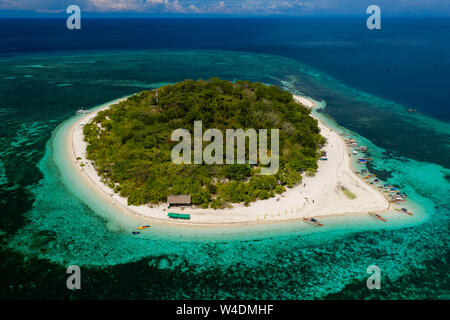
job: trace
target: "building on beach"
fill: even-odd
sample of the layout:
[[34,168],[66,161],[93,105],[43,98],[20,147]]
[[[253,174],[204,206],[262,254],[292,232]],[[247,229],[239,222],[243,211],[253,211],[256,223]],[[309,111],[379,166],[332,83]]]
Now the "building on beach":
[[169,195],[167,201],[170,206],[190,206],[191,204],[191,196],[189,195]]

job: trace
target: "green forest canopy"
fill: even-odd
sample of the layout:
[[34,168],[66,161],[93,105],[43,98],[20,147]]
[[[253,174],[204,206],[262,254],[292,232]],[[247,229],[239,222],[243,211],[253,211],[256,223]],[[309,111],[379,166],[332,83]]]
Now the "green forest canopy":
[[[316,172],[319,153],[319,145],[325,143],[325,139],[321,136],[317,121],[310,116],[310,109],[294,101],[292,94],[275,86],[245,81],[232,82],[214,78],[210,80],[186,80],[173,85],[167,85],[155,90],[141,92],[97,114],[95,118],[83,128],[87,144],[87,157],[94,162],[98,172],[105,182],[123,197],[128,197],[128,204],[137,205],[166,202],[169,194],[187,194],[192,196],[192,203],[203,207],[222,208],[231,203],[249,203],[259,199],[267,199],[285,191],[285,187],[292,187],[300,182],[302,172]],[[204,129],[217,128],[225,135],[225,129],[251,128],[258,129],[280,129],[280,159],[278,174],[270,176],[258,175],[259,166],[251,167],[247,164],[215,165],[173,164],[171,160],[171,149],[179,142],[172,142],[170,138],[173,131],[182,127],[193,133],[193,123],[198,120],[202,120]]]

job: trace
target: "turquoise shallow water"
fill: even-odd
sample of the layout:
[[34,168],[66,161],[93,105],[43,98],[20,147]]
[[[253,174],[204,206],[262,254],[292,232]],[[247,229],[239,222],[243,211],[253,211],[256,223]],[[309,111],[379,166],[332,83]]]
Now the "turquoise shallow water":
[[[157,254],[191,254],[193,243],[200,246],[211,241],[226,241],[227,245],[234,242],[251,241],[269,242],[278,239],[286,241],[299,238],[308,243],[320,243],[333,234],[337,236],[345,233],[372,230],[394,229],[417,224],[427,219],[428,215],[422,207],[416,205],[414,217],[394,213],[387,215],[390,224],[377,223],[367,216],[339,217],[324,218],[325,228],[314,229],[300,221],[249,226],[198,228],[152,224],[152,228],[138,236],[129,235],[138,226],[144,223],[138,217],[134,218],[125,215],[113,205],[106,203],[97,193],[93,193],[79,177],[69,161],[65,147],[67,132],[78,116],[76,116],[58,126],[47,146],[47,152],[40,164],[44,177],[41,187],[37,190],[36,197],[39,201],[38,211],[32,213],[32,223],[24,228],[16,241],[11,241],[10,246],[30,254],[36,253],[42,258],[61,263],[83,265],[106,265],[129,262],[145,256]],[[35,248],[28,243],[33,243],[36,235],[51,230],[59,245],[55,246]],[[62,188],[67,195],[60,198],[48,198],[49,194],[61,194]],[[81,210],[80,205],[88,206],[95,214],[87,214]],[[207,254],[201,250],[196,261],[201,261]],[[214,264],[218,262],[210,259],[209,263]],[[46,215],[42,214],[45,207]],[[248,258],[238,256],[243,260]],[[86,239],[86,235],[93,236]],[[68,203],[68,198],[73,201]]]
[[[7,125],[2,129],[0,163],[2,203],[9,213],[2,215],[2,266],[10,272],[31,274],[41,268],[48,270],[41,282],[23,283],[21,289],[13,282],[2,286],[4,295],[47,297],[53,294],[76,297],[123,297],[124,292],[135,298],[324,298],[328,297],[373,298],[448,298],[448,275],[447,268],[448,246],[449,182],[450,172],[442,154],[448,153],[448,138],[448,124],[424,116],[409,114],[394,103],[346,87],[330,77],[290,59],[267,55],[219,51],[151,52],[42,57],[24,57],[1,61],[2,102],[0,115]],[[202,230],[154,225],[149,235],[131,236],[130,232],[140,222],[126,220],[84,188],[67,167],[62,155],[61,140],[75,110],[81,107],[88,108],[134,92],[189,78],[209,78],[214,76],[231,80],[244,79],[280,85],[294,92],[325,99],[327,107],[319,116],[335,129],[350,134],[369,147],[373,161],[369,168],[388,183],[398,185],[414,202],[415,216],[391,215],[386,226],[367,217],[327,218],[325,228],[315,229],[300,222],[247,227]],[[59,281],[67,264],[80,264],[87,277],[87,288],[79,293],[67,293]],[[366,269],[371,263],[381,266],[385,290],[378,293],[369,292],[365,287]],[[408,138],[412,125],[417,130],[429,132],[427,145],[441,152],[439,157],[429,156],[429,161],[416,149],[422,148],[421,133],[412,141]],[[390,119],[397,120],[395,139],[402,144],[392,143]],[[38,290],[44,280],[50,288],[43,294]],[[339,127],[330,116],[348,129]],[[15,263],[17,271],[11,271]]]

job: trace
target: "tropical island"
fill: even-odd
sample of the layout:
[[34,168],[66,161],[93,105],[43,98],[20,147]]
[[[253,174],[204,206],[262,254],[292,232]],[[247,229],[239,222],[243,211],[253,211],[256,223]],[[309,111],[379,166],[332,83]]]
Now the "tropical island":
[[[295,100],[291,93],[277,87],[246,81],[231,82],[215,78],[210,80],[187,80],[153,90],[141,92],[98,113],[92,121],[84,126],[84,134],[87,144],[87,158],[95,163],[96,170],[102,178],[114,191],[127,199],[129,205],[140,205],[165,203],[170,195],[190,195],[192,204],[204,208],[225,208],[231,203],[248,203],[273,197],[300,183],[302,179],[302,172],[312,176],[317,170],[317,161],[321,154],[320,147],[325,144],[325,138],[321,136],[317,120],[310,116],[310,109]],[[279,171],[274,175],[259,175],[262,163],[250,163],[247,149],[245,164],[225,164],[225,150],[223,150],[224,164],[173,164],[170,153],[176,143],[169,139],[174,129],[183,128],[193,132],[194,121],[202,121],[204,128],[216,128],[225,134],[226,129],[279,129]],[[234,148],[236,154],[237,143]]]
[[[106,203],[113,204],[120,213],[142,222],[183,224],[190,226],[225,226],[295,220],[302,220],[314,225],[321,225],[314,217],[384,212],[390,208],[389,202],[381,190],[358,176],[351,164],[355,159],[343,137],[322,122],[313,111],[321,105],[310,98],[296,95],[274,86],[246,81],[231,82],[214,78],[210,80],[189,80],[118,99],[77,115],[67,132],[65,149],[70,165],[85,188],[101,197]],[[245,163],[219,164],[173,163],[170,154],[178,142],[171,139],[173,131],[184,127],[189,132],[195,131],[196,121],[201,121],[204,128],[216,128],[221,135],[230,128],[279,129],[279,164],[277,172],[271,175],[260,175],[266,164],[250,160],[249,148],[245,150]],[[267,154],[274,147],[269,139]],[[202,141],[201,148],[211,142]]]

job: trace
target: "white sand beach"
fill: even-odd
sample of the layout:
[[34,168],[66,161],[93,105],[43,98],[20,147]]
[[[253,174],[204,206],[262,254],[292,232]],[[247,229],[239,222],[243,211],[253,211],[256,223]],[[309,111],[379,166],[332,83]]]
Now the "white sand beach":
[[[170,208],[170,212],[190,213],[191,220],[174,220],[167,217],[169,210],[167,204],[151,207],[146,205],[140,206],[128,206],[126,199],[113,192],[106,184],[102,183],[91,161],[86,159],[86,143],[83,136],[83,126],[87,123],[100,111],[119,101],[116,101],[93,112],[80,116],[68,131],[66,139],[67,155],[82,180],[86,183],[86,187],[99,194],[106,201],[112,202],[123,214],[132,215],[150,223],[167,223],[209,227],[242,224],[250,224],[267,223],[302,219],[304,217],[323,217],[335,215],[367,214],[367,212],[382,212],[389,208],[389,203],[381,192],[356,175],[350,167],[350,153],[342,137],[319,121],[320,132],[328,140],[323,149],[327,154],[328,161],[319,161],[319,167],[315,176],[311,177],[304,176],[300,184],[273,198],[254,202],[247,207],[242,204],[233,204],[233,208],[215,210],[213,209],[187,208],[182,211],[177,208]],[[310,108],[314,108],[314,102],[308,98],[294,95],[295,99]],[[352,200],[344,194],[341,187],[345,187],[357,197]]]

